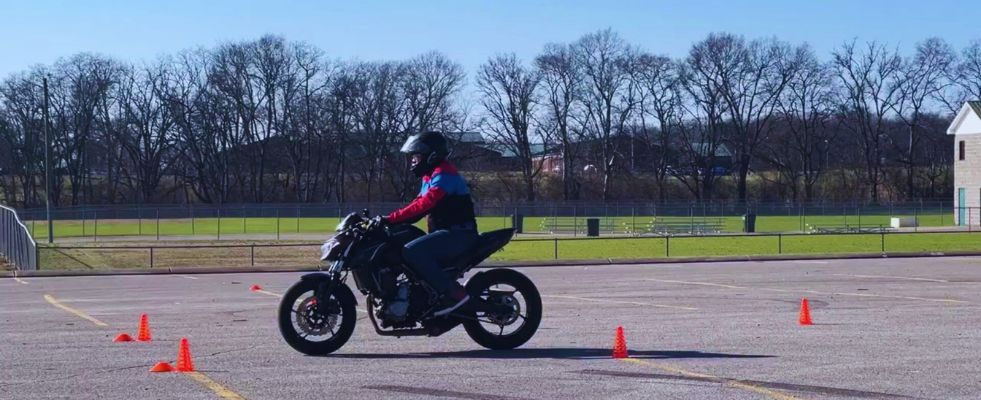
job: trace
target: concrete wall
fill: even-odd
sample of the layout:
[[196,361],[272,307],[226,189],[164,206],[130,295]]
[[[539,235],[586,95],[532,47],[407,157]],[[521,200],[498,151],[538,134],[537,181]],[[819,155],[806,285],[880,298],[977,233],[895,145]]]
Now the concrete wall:
[[[958,218],[959,196],[959,188],[966,188],[966,197],[964,207],[969,207],[967,217],[970,224],[976,226],[981,224],[981,134],[969,134],[965,135],[956,135],[954,143],[954,218]],[[961,141],[965,141],[965,160],[959,160],[959,145]]]

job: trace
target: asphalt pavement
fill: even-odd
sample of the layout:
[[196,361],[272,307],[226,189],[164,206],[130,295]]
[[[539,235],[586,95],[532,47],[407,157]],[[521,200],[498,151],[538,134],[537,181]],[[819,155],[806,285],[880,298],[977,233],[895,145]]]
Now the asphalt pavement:
[[[539,285],[546,311],[538,334],[523,347],[510,351],[487,351],[473,343],[461,327],[438,338],[394,338],[377,336],[366,318],[360,320],[351,341],[334,356],[306,357],[284,344],[275,325],[278,297],[301,273],[279,273],[0,278],[0,399],[158,399],[439,398],[462,399],[817,399],[872,398],[981,399],[981,257],[781,261],[517,268]],[[188,337],[198,374],[147,372],[156,361],[175,361],[180,337]],[[152,342],[113,343],[112,339],[123,331],[135,336],[141,313],[149,314]],[[610,357],[616,326],[624,326],[630,358],[622,361]],[[798,325],[801,297],[808,297],[814,326]],[[249,290],[256,283],[263,291]]]

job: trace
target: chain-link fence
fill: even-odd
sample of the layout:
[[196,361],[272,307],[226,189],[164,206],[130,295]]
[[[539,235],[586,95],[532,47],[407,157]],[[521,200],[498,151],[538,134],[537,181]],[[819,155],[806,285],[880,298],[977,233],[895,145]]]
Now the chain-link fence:
[[17,212],[13,209],[0,205],[0,255],[18,270],[36,270],[38,265],[38,257],[37,246],[28,229],[18,216]]
[[[841,203],[675,203],[663,204],[641,203],[543,203],[477,204],[478,226],[483,231],[515,226],[525,234],[566,234],[576,236],[586,233],[587,219],[599,219],[599,229],[605,234],[648,234],[669,235],[694,234],[813,232],[860,232],[885,229],[971,229],[981,213],[977,207],[953,208],[950,201],[925,201],[919,202],[881,204]],[[71,238],[96,241],[108,237],[138,237],[142,240],[168,238],[242,239],[244,234],[250,239],[278,240],[331,232],[340,218],[349,213],[366,209],[375,214],[386,213],[399,207],[402,203],[346,203],[342,204],[264,204],[179,206],[167,205],[130,205],[66,207],[52,210],[55,239]],[[20,212],[34,237],[46,237],[45,209],[29,209]]]

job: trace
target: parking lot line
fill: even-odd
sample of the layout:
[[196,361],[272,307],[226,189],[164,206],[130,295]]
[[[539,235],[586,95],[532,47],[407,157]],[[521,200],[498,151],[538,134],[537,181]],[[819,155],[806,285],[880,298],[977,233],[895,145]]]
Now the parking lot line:
[[23,280],[18,277],[15,276],[13,279],[17,282],[21,284],[25,284],[26,285],[30,283],[28,282]]
[[909,296],[886,295],[859,293],[832,292],[804,289],[787,289],[760,287],[751,287],[719,284],[708,282],[702,282],[671,280],[666,280],[646,278],[645,280],[657,282],[716,287],[728,289],[738,289],[768,291],[786,293],[806,293],[824,295],[833,295],[872,298],[880,298],[910,300],[959,304],[970,304],[970,302],[961,300],[936,298],[929,298]]
[[199,372],[188,372],[184,374],[209,389],[223,399],[232,400],[245,400],[242,396],[218,383],[203,373]]
[[837,276],[842,276],[864,278],[882,278],[903,280],[920,281],[932,282],[945,283],[951,283],[947,280],[923,278],[915,277],[891,276],[887,275],[864,275],[842,274],[831,274]]
[[63,304],[59,301],[49,294],[45,294],[44,298],[46,301],[54,306],[71,313],[79,317],[89,321],[93,323],[98,326],[107,327],[109,325],[91,316],[86,313]]
[[612,300],[589,298],[561,295],[542,295],[543,298],[554,298],[569,299],[585,301],[621,304],[626,304],[646,306],[660,308],[665,308],[686,310],[693,311],[698,310],[698,308],[693,307],[656,304],[639,302]]
[[[236,400],[245,400],[242,396],[216,382],[203,373],[199,372],[182,373],[215,393],[223,399]],[[89,321],[98,326],[104,327],[108,327],[109,325],[91,316],[84,312],[65,305],[49,294],[45,294],[44,299],[54,306],[69,312],[79,317]]]
[[623,361],[646,366],[687,377],[693,377],[712,381],[735,388],[749,391],[763,395],[775,400],[797,400],[798,398],[788,394],[738,380],[724,378],[702,373],[690,371],[679,368],[666,365],[633,358],[624,358]]

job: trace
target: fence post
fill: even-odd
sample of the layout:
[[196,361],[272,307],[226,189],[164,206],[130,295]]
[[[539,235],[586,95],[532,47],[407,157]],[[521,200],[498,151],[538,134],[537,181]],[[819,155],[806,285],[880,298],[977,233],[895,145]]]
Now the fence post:
[[156,240],[160,241],[160,225],[159,208],[157,208],[155,212],[156,226]]
[[[300,231],[300,227],[299,229],[300,223],[300,210],[299,205],[296,209],[296,231],[297,235]],[[340,218],[340,207],[338,207],[338,218]]]
[[[861,231],[862,228],[861,217],[861,211],[862,211],[861,207],[858,207],[857,209],[858,223],[858,227]],[[890,216],[894,214],[891,211]]]
[[192,232],[192,236],[194,236],[196,235],[195,230],[195,224],[194,211],[192,206],[191,208],[190,206],[189,211],[191,222]]
[[40,246],[35,245],[35,267],[36,271],[41,269],[40,254]]
[[251,265],[251,266],[255,266],[255,245],[253,242],[250,247]]
[[94,241],[98,242],[97,241],[98,237],[98,219],[97,212],[94,212]]
[[665,238],[665,246],[666,258],[669,258],[670,256],[670,235],[666,235]]
[[247,225],[246,227],[247,220],[247,216],[246,209],[243,205],[241,208],[243,221],[243,234],[247,234]]
[[880,240],[881,252],[884,253],[885,253],[885,244],[884,242],[885,232],[880,230]]
[[782,233],[778,233],[778,254],[782,254]]
[[919,208],[915,207],[914,208],[914,232],[918,232],[919,221],[918,220],[918,214]]
[[558,260],[558,238],[553,238],[554,259],[557,260]]
[[276,224],[277,232],[276,230],[277,237],[277,241],[280,240],[280,211],[278,207],[276,210]]
[[[142,236],[142,210],[141,208],[137,208],[138,214],[138,236]],[[117,216],[118,218],[118,213]]]
[[220,205],[217,209],[217,240],[220,240],[221,217],[221,210]]
[[149,249],[149,256],[150,254],[149,263],[149,268],[152,269],[154,265],[154,247],[151,246]]

